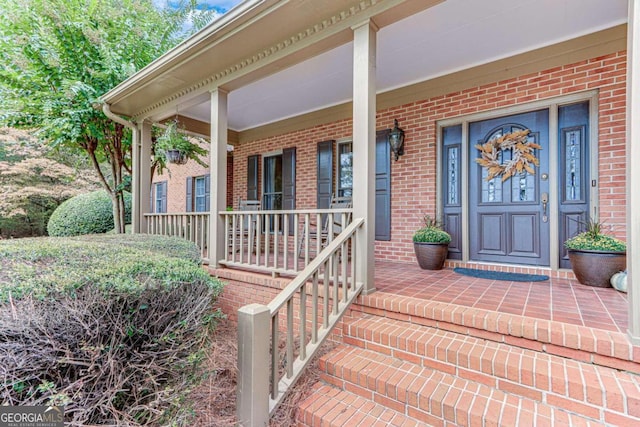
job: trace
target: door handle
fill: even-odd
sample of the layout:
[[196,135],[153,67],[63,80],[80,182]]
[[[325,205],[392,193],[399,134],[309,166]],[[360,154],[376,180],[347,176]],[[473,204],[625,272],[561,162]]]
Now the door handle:
[[548,193],[544,192],[541,196],[541,200],[543,209],[543,212],[542,221],[546,223],[548,220],[547,210],[549,195],[548,197]]

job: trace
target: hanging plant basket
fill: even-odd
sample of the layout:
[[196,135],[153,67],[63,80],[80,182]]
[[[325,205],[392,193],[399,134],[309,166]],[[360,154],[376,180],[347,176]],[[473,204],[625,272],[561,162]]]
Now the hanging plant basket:
[[170,150],[166,150],[166,154],[167,162],[170,163],[180,165],[186,164],[186,163],[188,159],[181,150],[177,149],[168,149]]

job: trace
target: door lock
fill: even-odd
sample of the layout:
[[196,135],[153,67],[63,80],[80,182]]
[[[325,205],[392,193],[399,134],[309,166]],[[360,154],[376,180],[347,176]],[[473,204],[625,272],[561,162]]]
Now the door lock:
[[541,196],[541,200],[543,208],[543,212],[542,221],[546,223],[547,222],[548,222],[547,208],[549,199],[548,193],[544,192]]

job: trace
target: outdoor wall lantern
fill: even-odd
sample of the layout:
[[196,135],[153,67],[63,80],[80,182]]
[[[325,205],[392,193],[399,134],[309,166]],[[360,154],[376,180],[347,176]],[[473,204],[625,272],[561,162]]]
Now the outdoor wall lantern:
[[397,119],[394,119],[394,128],[389,132],[388,139],[391,149],[395,156],[395,161],[398,161],[400,155],[404,155],[404,141],[405,135],[403,130],[398,127],[398,123]]

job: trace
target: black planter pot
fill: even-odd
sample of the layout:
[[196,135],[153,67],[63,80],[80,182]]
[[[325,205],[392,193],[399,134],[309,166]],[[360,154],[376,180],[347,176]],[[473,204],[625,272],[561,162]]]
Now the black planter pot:
[[572,268],[577,279],[581,284],[598,287],[611,287],[610,280],[613,275],[618,272],[626,270],[626,252],[595,251],[589,250],[573,250],[569,249],[568,253]]
[[430,270],[441,270],[447,257],[449,244],[447,243],[430,243],[414,242],[414,249],[419,266],[423,269]]

